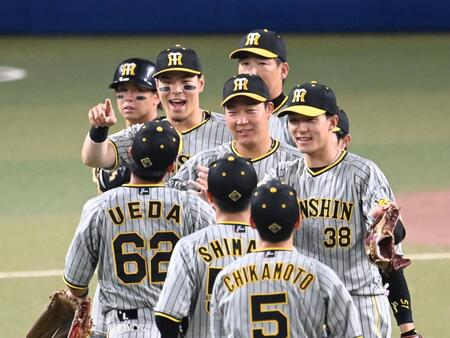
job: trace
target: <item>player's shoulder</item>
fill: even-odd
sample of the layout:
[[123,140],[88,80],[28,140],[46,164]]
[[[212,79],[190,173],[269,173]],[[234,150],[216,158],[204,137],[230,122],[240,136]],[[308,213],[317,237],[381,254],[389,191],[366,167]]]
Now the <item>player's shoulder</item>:
[[211,111],[205,111],[205,113],[209,115],[209,118],[208,122],[211,123],[226,124],[224,115],[217,112]]
[[366,176],[370,175],[373,171],[380,171],[380,169],[376,163],[369,159],[353,153],[348,152],[342,161],[343,165],[350,167],[360,176]]

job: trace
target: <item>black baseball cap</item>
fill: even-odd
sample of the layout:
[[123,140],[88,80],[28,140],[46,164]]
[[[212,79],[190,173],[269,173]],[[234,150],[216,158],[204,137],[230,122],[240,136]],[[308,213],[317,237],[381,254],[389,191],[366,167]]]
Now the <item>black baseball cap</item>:
[[114,89],[121,84],[130,82],[138,84],[140,86],[147,88],[151,90],[156,90],[156,84],[153,75],[155,71],[155,64],[149,60],[138,58],[131,58],[122,61],[117,67],[114,74],[113,81],[108,87]]
[[154,75],[152,76],[157,77],[163,73],[174,71],[184,72],[193,74],[197,75],[201,75],[202,72],[199,58],[197,54],[193,49],[183,47],[178,44],[173,47],[165,49],[158,54],[156,61],[156,69]]
[[139,177],[147,178],[162,175],[167,171],[168,166],[175,161],[182,147],[182,138],[176,129],[166,120],[155,120],[144,123],[135,136],[131,149],[131,155],[129,163],[131,171],[137,173]]
[[342,108],[338,107],[338,117],[339,117],[337,126],[333,131],[342,135],[343,136],[349,134],[349,121],[348,116],[344,110]]
[[297,85],[290,91],[286,106],[278,114],[279,117],[292,113],[313,117],[328,113],[332,115],[338,115],[338,109],[335,95],[332,89],[325,85],[318,83],[315,80],[310,82]]
[[269,100],[270,96],[269,91],[265,83],[262,78],[257,75],[247,74],[240,74],[232,77],[225,82],[223,89],[223,97],[222,106],[226,105],[228,101],[238,96],[248,97],[255,100],[259,102],[265,102]]
[[229,205],[235,204],[240,205],[248,202],[252,194],[253,189],[256,187],[258,181],[256,172],[252,164],[246,159],[233,154],[229,154],[211,163],[209,167],[208,176],[208,190],[214,198]]
[[267,29],[254,29],[242,37],[240,43],[239,48],[230,53],[229,57],[234,59],[237,58],[244,58],[247,53],[255,54],[267,58],[279,58],[283,62],[287,62],[287,50],[286,45],[282,38],[275,32]]
[[268,240],[272,242],[278,242],[287,239],[292,232],[295,223],[299,217],[299,206],[296,193],[294,189],[288,185],[281,183],[278,179],[273,179],[257,187],[254,191],[251,200],[251,216],[262,239]]

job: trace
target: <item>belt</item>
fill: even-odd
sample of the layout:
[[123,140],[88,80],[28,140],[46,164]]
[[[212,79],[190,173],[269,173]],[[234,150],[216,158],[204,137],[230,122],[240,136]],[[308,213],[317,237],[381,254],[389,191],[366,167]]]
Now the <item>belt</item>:
[[117,316],[117,317],[120,321],[124,321],[129,320],[138,319],[138,309],[132,309],[130,310],[116,310]]

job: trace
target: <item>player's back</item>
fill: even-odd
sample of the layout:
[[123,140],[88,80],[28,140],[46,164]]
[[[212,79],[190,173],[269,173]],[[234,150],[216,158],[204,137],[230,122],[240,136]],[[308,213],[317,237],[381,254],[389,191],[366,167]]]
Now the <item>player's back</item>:
[[107,308],[125,309],[147,307],[154,307],[166,276],[167,267],[174,247],[180,238],[213,223],[214,213],[210,207],[195,194],[188,192],[183,192],[160,185],[133,185],[129,184],[102,194],[104,201],[102,207],[104,211],[104,218],[102,223],[97,229],[101,239],[99,255],[99,279],[102,288],[100,298]]
[[186,337],[204,338],[209,337],[209,308],[211,294],[215,278],[222,269],[239,257],[255,249],[257,236],[256,231],[247,224],[231,222],[213,225],[189,235],[178,242],[174,252],[173,259],[170,265],[166,283],[155,310],[178,319],[189,315],[189,327]]
[[342,283],[331,269],[317,261],[297,253],[294,249],[259,249],[231,263],[216,278],[211,304],[213,337],[254,337],[258,336],[301,337],[323,337],[325,323],[333,337],[356,337],[361,334],[358,314],[350,296]]

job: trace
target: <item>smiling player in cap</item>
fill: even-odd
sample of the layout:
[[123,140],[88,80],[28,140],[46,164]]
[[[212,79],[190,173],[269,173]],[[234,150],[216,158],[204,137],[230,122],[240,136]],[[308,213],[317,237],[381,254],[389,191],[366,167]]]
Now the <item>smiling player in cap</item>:
[[242,73],[258,75],[262,78],[268,87],[270,95],[270,100],[275,106],[269,121],[271,136],[285,143],[295,146],[295,144],[291,138],[289,133],[287,117],[278,118],[277,114],[286,103],[287,97],[283,92],[284,83],[289,73],[289,66],[287,58],[287,49],[286,44],[280,35],[273,31],[266,29],[254,29],[243,36],[240,41],[239,48],[231,52],[229,56],[233,59],[238,59],[238,72]]
[[303,221],[302,230],[295,235],[294,242],[299,251],[328,265],[337,273],[349,291],[360,314],[364,337],[390,337],[391,327],[388,302],[379,272],[376,266],[370,263],[364,249],[364,235],[371,225],[377,211],[395,203],[394,195],[383,173],[373,162],[351,153],[339,147],[334,134],[338,123],[339,112],[334,92],[328,86],[314,82],[296,85],[290,92],[287,105],[279,114],[288,116],[290,132],[297,144],[298,149],[304,153],[304,158],[290,162],[281,163],[266,176],[265,180],[277,178],[293,186],[298,193],[300,200],[300,208]]
[[207,167],[216,159],[230,153],[248,159],[253,165],[260,180],[267,171],[281,161],[291,160],[302,156],[298,150],[277,140],[272,138],[269,133],[269,118],[273,109],[273,105],[269,100],[270,95],[267,86],[259,76],[248,74],[239,74],[228,79],[224,84],[222,105],[224,106],[226,123],[233,136],[233,141],[213,149],[207,150],[200,153],[183,165],[171,181],[171,185],[184,189],[190,188],[190,183],[198,181],[197,188],[203,190],[207,188],[206,181],[207,171],[198,171],[198,166]]
[[[200,107],[200,95],[203,91],[205,82],[199,57],[193,49],[178,45],[162,50],[157,57],[154,76],[159,97],[167,119],[182,135],[183,141],[183,148],[177,159],[178,166],[182,165],[188,159],[201,151],[215,147],[229,141],[231,136],[225,124],[223,115],[205,110]],[[82,155],[83,162],[88,165],[106,168],[111,168],[126,160],[128,156],[127,151],[140,127],[139,124],[123,130],[113,135],[107,140],[108,128],[114,124],[114,116],[106,114],[99,114],[96,118],[90,133],[86,138],[83,146]]]

